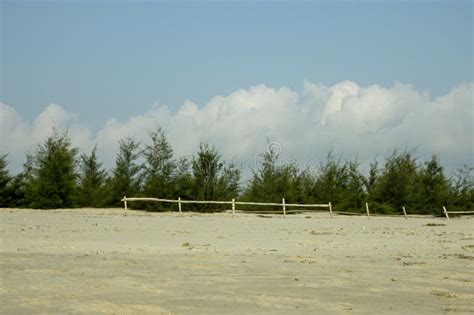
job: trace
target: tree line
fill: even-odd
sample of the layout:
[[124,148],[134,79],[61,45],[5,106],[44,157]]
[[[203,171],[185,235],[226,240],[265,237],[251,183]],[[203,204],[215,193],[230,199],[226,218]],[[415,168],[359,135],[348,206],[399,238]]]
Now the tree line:
[[[358,160],[343,160],[330,152],[321,164],[301,170],[295,163],[278,163],[279,154],[269,146],[260,156],[261,163],[244,186],[241,182],[241,170],[231,162],[226,162],[216,148],[206,143],[201,143],[196,154],[190,158],[176,158],[162,128],[158,127],[150,133],[148,143],[142,144],[130,137],[119,140],[119,149],[112,169],[108,172],[98,160],[96,147],[89,153],[79,154],[79,150],[73,146],[67,132],[54,131],[50,137],[38,146],[34,152],[28,153],[22,171],[14,177],[8,173],[7,155],[0,155],[0,207],[23,207],[43,209],[85,207],[120,207],[123,196],[197,200],[236,200],[267,202],[280,202],[283,197],[287,203],[332,203],[335,211],[363,212],[365,202],[369,202],[373,211],[386,214],[399,213],[404,205],[410,213],[425,214],[440,214],[443,204],[451,209],[474,210],[474,180],[472,167],[464,166],[448,178],[437,156],[432,156],[431,160],[420,162],[412,151],[393,151],[380,166],[374,159],[367,174],[362,174]],[[147,202],[137,202],[132,207],[149,210],[174,210],[175,204],[155,204]],[[187,205],[185,210],[218,211],[226,208],[220,205]],[[249,205],[242,210],[251,209]]]

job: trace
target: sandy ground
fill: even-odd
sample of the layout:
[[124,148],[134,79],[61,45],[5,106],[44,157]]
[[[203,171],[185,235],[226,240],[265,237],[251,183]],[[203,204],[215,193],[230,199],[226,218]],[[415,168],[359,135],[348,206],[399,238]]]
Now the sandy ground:
[[402,313],[407,314],[474,313],[474,220],[471,216],[460,219],[423,218],[361,217],[337,216],[331,219],[327,214],[261,217],[256,215],[200,214],[151,213],[119,209],[34,210],[0,209],[1,264],[0,312],[8,314],[55,313],[116,313],[121,314],[166,313],[177,314],[268,313],[277,314]]

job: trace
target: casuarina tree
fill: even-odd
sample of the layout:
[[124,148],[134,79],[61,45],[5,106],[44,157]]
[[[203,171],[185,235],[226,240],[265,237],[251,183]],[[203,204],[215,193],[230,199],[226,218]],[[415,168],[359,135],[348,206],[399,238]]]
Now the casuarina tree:
[[106,177],[106,171],[102,169],[102,163],[98,162],[97,155],[97,147],[95,146],[89,155],[83,153],[80,158],[80,176],[78,194],[78,203],[80,206],[97,207],[104,205],[104,185]]
[[139,154],[139,143],[132,138],[126,138],[119,140],[119,151],[116,158],[115,165],[112,171],[112,176],[107,184],[110,199],[108,204],[116,206],[121,205],[120,200],[125,196],[133,197],[140,192],[141,172],[142,166],[137,161]]
[[149,197],[166,198],[171,198],[173,194],[172,176],[176,167],[176,163],[173,159],[173,151],[171,146],[167,140],[163,131],[160,127],[150,133],[151,143],[146,145],[142,152],[145,159],[144,168],[144,194]]
[[30,202],[30,206],[34,208],[67,208],[75,206],[77,178],[76,167],[76,157],[78,150],[72,147],[70,139],[67,132],[59,132],[54,130],[53,134],[42,144],[38,148],[35,153],[33,158],[32,175],[32,180],[27,189],[27,195]]
[[11,180],[11,178],[9,175],[7,168],[7,156],[6,154],[4,155],[0,155],[0,208],[5,207],[7,207],[11,202],[11,194],[9,184]]

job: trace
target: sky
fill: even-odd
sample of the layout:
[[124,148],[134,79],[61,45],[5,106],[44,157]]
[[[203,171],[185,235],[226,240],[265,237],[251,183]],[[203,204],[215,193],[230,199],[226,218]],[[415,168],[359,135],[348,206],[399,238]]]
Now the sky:
[[384,157],[393,149],[414,149],[423,159],[437,153],[450,171],[463,164],[474,165],[473,36],[473,1],[388,1],[230,2],[2,1],[0,5],[1,14],[0,123],[0,152],[8,153],[13,172],[20,170],[26,153],[51,134],[52,127],[68,129],[75,145],[85,152],[96,144],[106,167],[112,167],[117,149],[117,139],[130,135],[146,143],[148,132],[158,124],[163,127],[177,155],[188,155],[194,153],[201,140],[216,145],[226,158],[249,161],[266,148],[267,139],[279,147],[283,158],[294,158],[302,164],[322,158],[332,149],[348,158],[357,158],[365,164],[376,156]]

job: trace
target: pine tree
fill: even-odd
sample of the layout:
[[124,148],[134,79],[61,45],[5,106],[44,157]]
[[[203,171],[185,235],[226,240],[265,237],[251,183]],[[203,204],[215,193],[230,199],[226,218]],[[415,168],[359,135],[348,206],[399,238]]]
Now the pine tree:
[[[220,153],[214,148],[205,143],[201,143],[197,155],[192,159],[193,190],[194,199],[201,200],[229,200],[237,196],[240,189],[239,183],[240,179],[240,171],[232,164],[227,165],[222,161]],[[212,207],[206,206],[206,210],[215,209],[222,209],[225,207],[219,206]],[[196,209],[204,209],[204,207],[197,206]]]
[[355,211],[362,210],[364,202],[367,198],[366,192],[364,187],[365,181],[364,176],[360,173],[359,169],[359,165],[357,161],[346,161],[347,181],[343,190],[341,194],[341,203],[340,207],[347,210],[351,211]]
[[121,204],[120,200],[125,196],[130,197],[136,196],[140,191],[141,174],[142,166],[137,163],[137,160],[139,156],[139,143],[132,138],[127,138],[119,140],[119,152],[117,155],[114,169],[112,171],[112,176],[108,182],[107,180],[108,191],[110,198],[109,205],[120,206]]
[[451,181],[451,190],[450,197],[452,205],[456,208],[462,210],[474,210],[474,168],[464,165],[455,172],[454,177]]
[[146,196],[160,198],[169,198],[173,197],[173,193],[172,176],[176,167],[171,146],[167,140],[163,131],[159,126],[158,128],[150,133],[150,137],[153,143],[146,145],[142,153],[145,158],[144,171],[144,178],[145,182],[144,187],[144,192]]
[[[273,147],[267,144],[267,150],[263,152],[260,156],[262,162],[260,168],[252,174],[253,176],[244,194],[244,199],[251,201],[270,202],[281,202],[283,197],[289,203],[300,202],[304,199],[305,183],[305,174],[299,172],[295,164],[277,165],[279,153],[271,148]],[[280,207],[269,207],[269,209],[277,209]],[[253,207],[245,207],[251,209]]]
[[240,177],[240,170],[236,168],[234,164],[228,164],[230,165],[225,165],[220,176],[218,180],[217,187],[217,193],[218,199],[223,200],[229,200],[233,198],[237,197],[240,191],[240,183],[239,185]]
[[417,205],[413,206],[418,210],[420,214],[439,213],[442,206],[447,204],[449,192],[449,182],[444,173],[444,171],[437,156],[433,155],[431,160],[425,163],[423,167],[419,171],[417,182],[417,186],[416,184],[413,192],[414,198],[413,202]]
[[76,161],[77,149],[72,147],[70,139],[67,132],[60,133],[55,130],[53,134],[38,148],[34,156],[33,163],[33,178],[31,184],[27,186],[27,198],[29,198],[31,207],[36,208],[69,208],[75,206],[76,188],[76,182],[77,178],[76,169]]
[[215,148],[205,143],[201,143],[197,155],[198,156],[193,159],[192,166],[195,185],[195,198],[199,200],[215,200],[216,196],[216,188],[218,180],[218,177],[224,165],[221,160],[221,156]]
[[316,177],[313,190],[312,191],[312,196],[315,201],[324,203],[331,202],[335,207],[336,210],[341,207],[341,203],[344,197],[343,195],[349,181],[350,177],[347,164],[342,162],[341,159],[336,159],[331,151],[327,156],[326,161],[319,166]]
[[273,150],[271,146],[267,145],[267,149],[259,156],[262,162],[260,168],[254,172],[251,180],[244,195],[244,199],[255,201],[256,200],[262,202],[278,202],[283,196],[285,192],[278,191],[277,186],[277,162],[280,154],[277,151]]
[[418,174],[418,166],[415,158],[412,152],[407,151],[400,153],[394,151],[386,160],[384,165],[374,187],[371,192],[371,198],[374,202],[378,211],[384,213],[399,213],[404,205],[417,210],[416,206],[417,195],[416,197]]
[[183,157],[178,160],[176,164],[175,172],[173,176],[173,198],[181,197],[180,198],[189,200],[194,199],[195,195],[195,190],[194,184],[195,184],[193,176],[191,169],[192,163],[188,158]]
[[82,154],[80,158],[80,170],[81,170],[79,187],[78,192],[78,202],[80,206],[95,207],[104,206],[104,185],[106,177],[106,171],[102,169],[102,163],[98,162],[96,153],[97,149],[95,145],[90,155]]
[[7,169],[7,156],[6,154],[4,155],[0,155],[0,208],[7,207],[10,205],[12,201],[11,197],[11,189],[9,185],[11,181],[12,178],[11,178]]
[[32,191],[33,191],[31,187],[33,183],[33,174],[34,166],[33,168],[34,159],[34,155],[30,153],[26,153],[26,160],[23,165],[23,169],[20,173],[15,176],[11,182],[11,194],[12,198],[9,207],[29,207],[31,203],[32,196],[31,195]]

